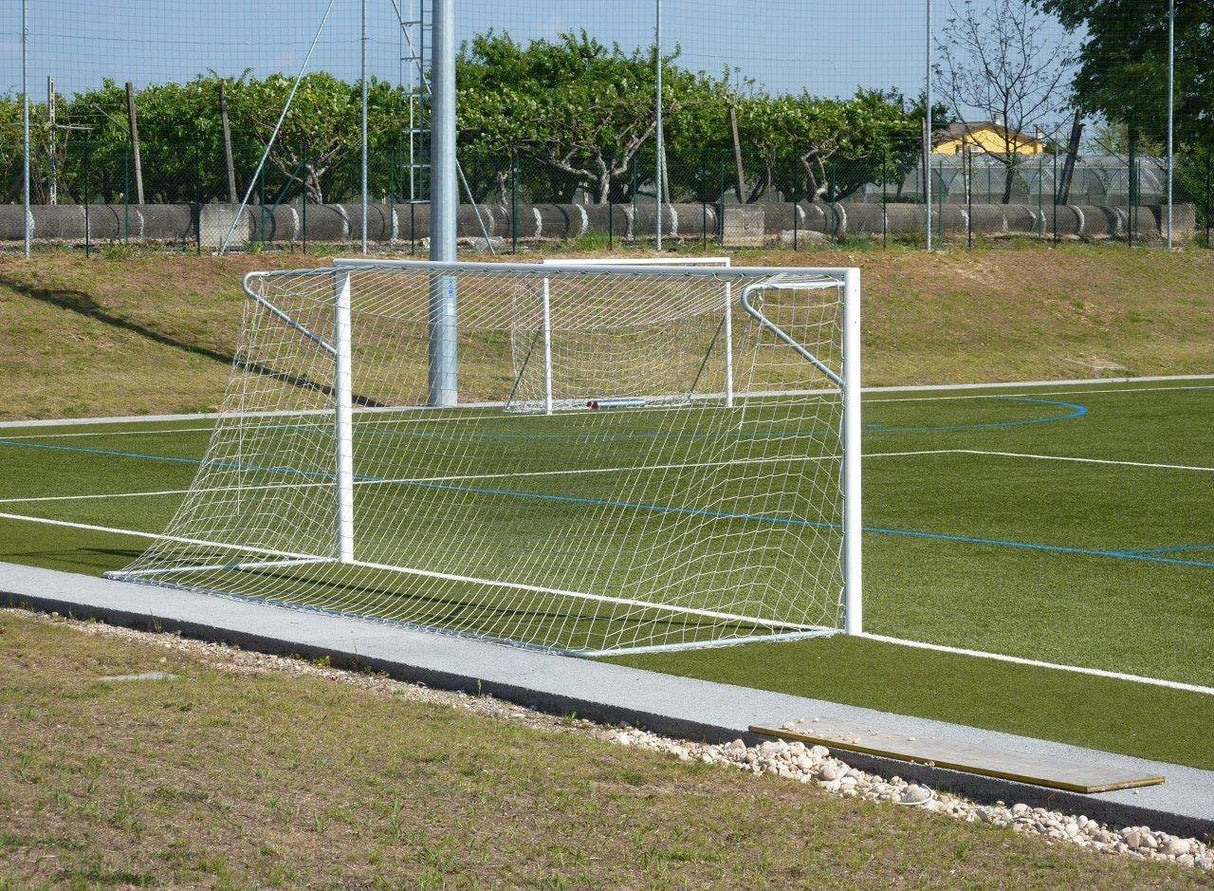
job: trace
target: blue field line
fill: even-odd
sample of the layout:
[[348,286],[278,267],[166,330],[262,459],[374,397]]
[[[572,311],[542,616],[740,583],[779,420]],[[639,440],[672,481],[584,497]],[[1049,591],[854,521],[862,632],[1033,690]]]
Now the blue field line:
[[[672,433],[657,431],[642,433],[629,433],[477,434],[478,439],[572,439],[581,441],[665,437],[691,438],[718,437],[790,439],[805,436],[837,435],[837,429],[793,431],[722,431],[707,433]],[[959,425],[890,428],[877,424],[865,425],[864,434],[894,434],[944,432],[1002,428],[1060,422],[1084,417],[1089,410],[1081,404],[1024,397],[991,397],[1067,408],[1065,413],[1041,418]],[[0,438],[0,446],[165,462],[197,466],[204,463],[203,459],[82,446]],[[387,431],[356,429],[356,435],[388,436],[412,438],[445,438],[448,433]],[[275,472],[315,475],[315,473],[286,467],[263,468],[258,466],[218,462],[214,465],[228,469],[268,470]],[[292,424],[261,429],[305,430],[332,437],[331,427]]]
[[[466,487],[434,482],[402,481],[395,484],[483,495],[582,504],[658,513],[670,513],[782,525],[838,529],[839,525],[790,517],[717,511],[638,502],[615,501],[588,497],[494,488]],[[1213,545],[1198,545],[1140,551],[1122,550],[1117,551],[1043,544],[1017,541],[882,527],[865,527],[865,533],[1003,547],[1040,552],[1120,559],[1213,569],[1214,563],[1161,556],[1170,552],[1210,549]],[[0,438],[0,445],[11,447],[159,461],[197,466],[205,463],[201,459],[35,442]],[[319,479],[333,479],[333,473],[328,471],[306,471],[288,467],[267,467],[230,462],[212,462],[212,466],[258,472],[287,474]],[[1021,422],[1000,422],[1005,424],[1038,423],[1081,417],[1087,412],[1082,405],[1041,400],[1028,400],[1068,407],[1071,411],[1067,415]],[[358,475],[357,482],[390,483],[390,479]]]
[[1014,401],[1066,408],[1064,413],[1038,418],[954,425],[942,425],[919,427],[889,427],[879,424],[866,424],[864,430],[867,434],[876,433],[895,434],[918,433],[951,432],[977,430],[990,430],[1069,421],[1085,417],[1089,411],[1087,407],[1078,403],[1029,397],[992,397]]
[[1122,553],[1137,555],[1144,555],[1214,550],[1214,543],[1199,544],[1176,546],[1168,546],[1155,548],[1128,550]]
[[[628,432],[585,431],[563,432],[474,432],[466,438],[507,441],[576,440],[580,442],[662,438],[698,438],[791,439],[803,437],[838,436],[837,427],[824,427],[820,429],[769,430],[751,429],[685,433],[659,430]],[[1043,417],[964,424],[888,427],[879,423],[866,423],[863,429],[865,435],[905,434],[991,430],[1062,422],[1084,418],[1090,410],[1083,404],[1023,396],[990,396],[991,399],[1064,408],[1064,412]],[[422,439],[448,438],[450,434],[445,432],[360,428],[355,426],[355,435],[361,437],[380,437]],[[334,435],[331,425],[278,424],[263,429],[297,430],[304,429],[326,436]]]
[[207,463],[216,468],[293,475],[324,479],[334,477],[333,471],[308,471],[286,466],[266,466],[227,461],[207,461],[202,459],[179,456],[164,455],[45,443],[0,438],[0,446],[18,448],[94,455],[181,464],[197,467]]
[[[688,508],[638,502],[629,502],[565,495],[494,488],[464,487],[438,483],[409,483],[412,485],[461,493],[591,505],[658,513],[671,513],[720,519],[737,520],[772,524],[841,530],[840,524],[789,517],[718,511],[699,508]],[[1041,552],[1122,559],[1214,569],[1214,562],[1203,562],[1170,558],[1130,551],[1117,551],[1022,542],[1012,540],[965,536],[882,527],[864,526],[865,533],[1004,547]]]

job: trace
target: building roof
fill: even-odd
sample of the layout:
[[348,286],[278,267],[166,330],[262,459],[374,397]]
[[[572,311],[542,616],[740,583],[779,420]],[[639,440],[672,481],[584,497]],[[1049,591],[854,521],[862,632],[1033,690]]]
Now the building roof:
[[1003,125],[992,121],[975,121],[973,122],[961,122],[955,123],[935,133],[933,144],[937,145],[943,142],[959,139],[967,135],[978,131],[987,130],[993,131],[1009,141],[1019,145],[1026,145],[1036,143],[1044,143],[1044,139],[1007,128]]

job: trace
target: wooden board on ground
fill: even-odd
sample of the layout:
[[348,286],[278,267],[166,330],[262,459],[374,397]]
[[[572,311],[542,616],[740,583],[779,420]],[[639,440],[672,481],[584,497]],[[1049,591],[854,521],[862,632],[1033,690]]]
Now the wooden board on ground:
[[864,725],[831,719],[801,719],[779,727],[751,726],[751,731],[757,734],[797,741],[810,745],[821,745],[831,749],[852,751],[1005,779],[1051,788],[1084,793],[1095,793],[1160,784],[1164,782],[1164,777],[1096,763],[1052,759],[995,746],[940,738],[908,736]]

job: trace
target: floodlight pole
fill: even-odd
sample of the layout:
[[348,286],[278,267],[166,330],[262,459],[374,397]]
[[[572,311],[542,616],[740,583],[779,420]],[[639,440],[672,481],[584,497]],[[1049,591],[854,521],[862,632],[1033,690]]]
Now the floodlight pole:
[[655,0],[655,55],[656,77],[656,129],[655,133],[656,147],[656,185],[655,189],[656,217],[656,249],[660,252],[663,248],[663,214],[664,174],[663,110],[662,47],[662,25],[661,0]]
[[1169,0],[1168,13],[1168,64],[1167,87],[1168,92],[1167,125],[1167,246],[1170,250],[1174,245],[1174,182],[1173,177],[1174,155],[1174,79],[1175,57],[1175,0]]
[[[457,259],[457,226],[458,196],[456,162],[456,112],[454,0],[434,0],[432,19],[432,78],[430,244],[431,261],[453,262]],[[434,406],[454,406],[458,399],[457,356],[457,277],[449,274],[433,276],[430,283],[428,373],[428,403]]]
[[366,254],[368,250],[368,108],[367,61],[367,1],[361,0],[361,58],[360,63],[361,79],[361,253]]
[[21,11],[22,98],[23,180],[23,253],[25,258],[29,258],[31,253],[33,223],[31,205],[30,140],[30,111],[28,85],[28,0],[23,0]]
[[925,120],[923,153],[924,157],[924,184],[926,235],[926,249],[930,251],[933,246],[932,224],[932,189],[930,159],[932,152],[932,106],[933,102],[932,79],[932,0],[926,0],[925,59]]

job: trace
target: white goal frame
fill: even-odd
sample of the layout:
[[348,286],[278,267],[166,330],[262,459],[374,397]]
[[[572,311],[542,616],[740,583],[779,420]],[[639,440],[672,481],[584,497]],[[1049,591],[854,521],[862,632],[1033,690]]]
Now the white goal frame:
[[[332,486],[335,541],[329,554],[199,540],[193,543],[241,552],[245,555],[223,566],[171,565],[133,566],[110,576],[157,583],[157,577],[228,568],[243,570],[308,563],[340,564],[459,583],[466,582],[645,609],[664,610],[729,621],[746,621],[767,630],[757,637],[653,644],[604,650],[563,650],[581,655],[664,650],[809,637],[838,631],[857,636],[863,632],[862,564],[860,270],[852,267],[732,267],[727,258],[678,262],[598,260],[543,263],[473,263],[337,258],[331,268],[248,274],[244,283],[247,297],[331,357],[333,364],[333,479],[308,485]],[[384,410],[374,406],[355,406],[352,329],[352,278],[360,272],[393,272],[452,280],[463,274],[520,274],[542,285],[544,336],[544,413],[553,414],[552,367],[548,277],[584,274],[599,276],[670,276],[705,280],[706,285],[723,286],[724,328],[733,312],[743,312],[823,374],[841,396],[840,452],[833,460],[841,463],[839,482],[842,498],[840,571],[842,578],[840,625],[827,627],[671,603],[574,590],[442,572],[357,558],[355,535],[354,415]],[[841,319],[838,331],[841,368],[830,368],[763,312],[762,301],[754,299],[765,289],[833,290],[841,294]],[[284,276],[331,277],[334,289],[331,333],[315,331],[274,304],[256,286],[257,280]],[[731,367],[723,400],[717,404],[733,408],[734,398]],[[462,406],[492,407],[487,403],[465,402]],[[418,412],[433,410],[419,405]]]

